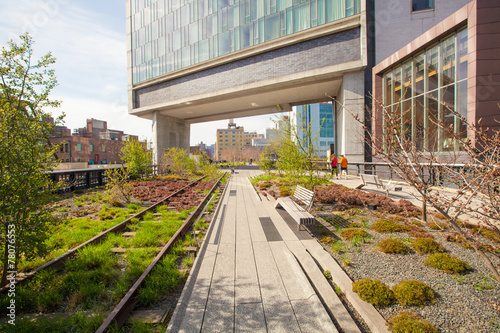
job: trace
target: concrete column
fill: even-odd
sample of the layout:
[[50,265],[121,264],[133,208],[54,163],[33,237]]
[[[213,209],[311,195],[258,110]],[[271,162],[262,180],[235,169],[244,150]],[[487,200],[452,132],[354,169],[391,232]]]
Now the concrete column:
[[153,163],[158,164],[167,149],[175,147],[186,149],[189,153],[190,143],[190,125],[183,120],[163,115],[155,111],[153,114],[152,124],[153,140]]
[[346,156],[349,162],[364,162],[364,134],[363,125],[353,117],[357,116],[360,120],[364,120],[364,71],[349,73],[344,75],[338,98],[339,102],[337,114],[336,125],[338,145],[338,154]]

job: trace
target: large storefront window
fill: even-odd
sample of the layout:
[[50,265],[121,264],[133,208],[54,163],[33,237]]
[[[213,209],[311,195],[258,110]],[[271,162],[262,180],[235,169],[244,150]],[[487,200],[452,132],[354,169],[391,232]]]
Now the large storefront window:
[[131,10],[132,78],[134,84],[160,76],[192,65],[281,37],[359,13],[359,0],[131,0]]
[[466,126],[455,113],[459,114],[465,118],[467,114],[467,72],[468,68],[467,35],[467,29],[463,29],[432,46],[384,74],[383,100],[388,112],[397,112],[401,120],[401,133],[406,139],[411,141],[417,150],[435,152],[453,151],[458,150],[460,146],[453,138],[457,137],[462,140],[467,138]]

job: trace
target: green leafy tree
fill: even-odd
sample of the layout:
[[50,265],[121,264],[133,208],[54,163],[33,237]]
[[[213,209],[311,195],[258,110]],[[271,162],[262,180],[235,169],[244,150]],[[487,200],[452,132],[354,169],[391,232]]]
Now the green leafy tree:
[[132,195],[133,187],[129,182],[129,178],[130,174],[128,169],[122,168],[111,168],[106,170],[106,175],[109,179],[106,185],[108,192],[108,200],[112,202],[118,202],[125,201],[129,203]]
[[152,162],[151,153],[147,149],[146,144],[134,139],[130,140],[125,142],[122,150],[122,154],[120,157],[125,161],[128,171],[132,177],[139,177],[144,175],[148,176]]
[[[59,101],[49,99],[49,93],[57,84],[52,67],[56,59],[49,53],[35,61],[34,57],[33,39],[26,33],[20,37],[20,42],[10,41],[7,48],[2,47],[0,58],[0,206],[0,238],[3,263],[2,285],[6,284],[8,271],[16,271],[20,256],[29,259],[46,252],[42,242],[46,239],[48,226],[53,220],[48,204],[52,194],[51,181],[47,174],[58,163],[52,158],[57,148],[48,145],[48,137],[54,132],[54,126],[45,120],[52,115],[43,110],[59,106]],[[55,120],[59,124],[62,120],[62,116]]]
[[195,173],[197,169],[196,162],[195,160],[190,158],[188,153],[185,149],[173,147],[166,152],[162,159],[162,163],[168,167],[165,167],[175,174],[182,175],[188,173]]

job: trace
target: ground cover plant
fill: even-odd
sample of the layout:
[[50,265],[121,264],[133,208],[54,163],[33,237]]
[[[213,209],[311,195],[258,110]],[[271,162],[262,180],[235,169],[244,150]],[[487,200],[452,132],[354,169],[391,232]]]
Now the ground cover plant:
[[[405,290],[414,292],[408,294],[406,301],[397,302],[377,308],[386,320],[410,308],[417,317],[404,319],[400,332],[408,332],[412,327],[429,328],[432,333],[438,329],[442,332],[457,332],[465,328],[469,331],[495,332],[500,326],[500,319],[497,314],[500,307],[500,286],[475,254],[466,241],[450,229],[432,228],[427,224],[405,213],[397,213],[359,208],[363,212],[355,212],[350,205],[341,206],[338,202],[314,204],[313,211],[319,223],[308,228],[330,254],[343,268],[353,281],[366,279],[379,280],[394,292],[397,285],[402,282],[414,280],[424,284],[434,291],[434,299],[423,291],[425,287],[405,286]],[[448,274],[441,270],[423,264],[431,253],[441,254],[448,254],[461,259],[471,267],[460,274]],[[487,253],[493,262],[500,266],[499,245],[494,236],[489,238],[479,232],[480,228],[472,225],[464,227],[492,252]],[[394,239],[415,250],[402,255],[389,255],[382,253],[377,245],[384,240],[392,243]],[[346,229],[368,230],[373,238],[368,242],[337,241]],[[389,220],[403,227],[405,233],[384,233],[374,232],[373,225],[382,219]],[[443,223],[441,216],[431,215],[428,221],[438,225]],[[451,314],[453,321],[442,313]],[[424,303],[415,299],[427,299]],[[428,323],[423,326],[422,321]]]
[[409,253],[410,251],[410,247],[404,243],[397,239],[392,239],[388,238],[390,239],[385,239],[380,241],[377,245],[378,248],[384,253],[398,254],[402,254]]
[[438,331],[432,324],[425,320],[421,316],[409,311],[405,311],[391,317],[387,322],[389,330],[395,333],[406,333],[410,332],[429,333],[438,333]]
[[449,254],[445,253],[436,253],[429,255],[424,264],[428,266],[436,268],[444,271],[448,273],[453,273],[460,274],[471,269],[471,267],[468,263],[457,258]]
[[392,289],[395,297],[400,304],[404,306],[410,305],[423,306],[435,300],[435,294],[434,290],[424,283],[416,280],[411,280],[407,281],[403,281],[399,283]]
[[352,283],[353,291],[359,295],[360,298],[369,303],[378,306],[387,306],[391,304],[395,300],[394,295],[390,288],[379,280],[370,279],[366,278]]

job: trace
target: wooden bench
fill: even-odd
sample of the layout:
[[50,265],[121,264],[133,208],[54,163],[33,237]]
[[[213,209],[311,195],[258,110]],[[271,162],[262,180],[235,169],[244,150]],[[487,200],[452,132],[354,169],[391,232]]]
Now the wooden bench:
[[[296,222],[297,222],[298,226],[297,230],[300,230],[301,225],[312,225],[317,221],[309,212],[313,204],[314,192],[306,189],[300,186],[296,186],[294,193],[292,197],[279,197],[275,205],[275,208],[281,207],[285,209]],[[304,205],[305,207],[299,206]]]
[[367,185],[374,185],[386,191],[386,196],[389,196],[389,191],[401,191],[403,187],[397,187],[395,183],[393,183],[391,179],[385,186],[382,181],[377,175],[367,174],[360,174],[363,184],[357,187],[359,189]]

